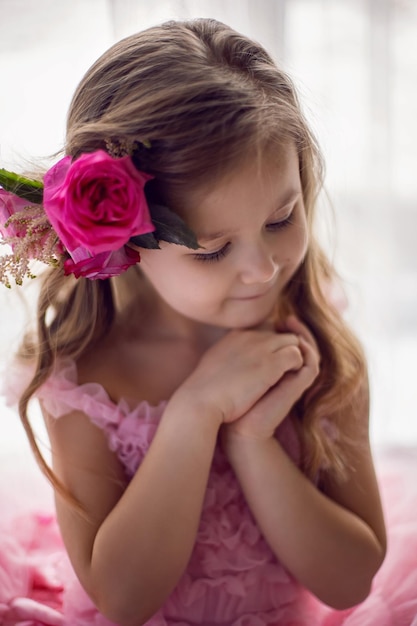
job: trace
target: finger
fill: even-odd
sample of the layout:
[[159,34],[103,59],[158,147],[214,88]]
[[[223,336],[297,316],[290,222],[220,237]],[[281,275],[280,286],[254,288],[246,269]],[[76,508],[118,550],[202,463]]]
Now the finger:
[[270,386],[274,385],[288,372],[295,372],[300,370],[304,365],[304,357],[298,345],[290,345],[283,347],[275,353],[276,357],[276,364],[271,367],[271,381]]
[[295,333],[273,333],[271,337],[271,341],[270,346],[272,352],[275,352],[287,346],[294,346],[298,347],[299,343],[299,336]]
[[270,355],[269,359],[262,358],[256,366],[257,370],[257,389],[259,386],[259,395],[256,401],[265,393],[274,386],[285,376],[287,372],[298,371],[304,366],[304,358],[298,346],[293,345],[289,345],[283,347]]
[[298,319],[295,315],[291,315],[286,319],[287,325],[287,329],[295,333],[306,340],[310,344],[315,347],[318,353],[318,348],[317,343],[314,336],[307,326]]
[[[270,438],[274,433],[276,429],[285,418],[290,411],[295,400],[281,389],[280,383],[273,387],[240,419],[232,423],[228,428],[233,432],[252,438]],[[287,374],[286,376],[291,376],[294,374]]]
[[[302,359],[301,367],[296,353],[290,354],[291,348],[286,348],[287,354],[285,363],[281,361],[282,373],[274,387],[269,391],[273,391],[277,399],[281,394],[281,399],[294,402],[307,388],[309,388],[316,378],[320,371],[319,356],[312,346],[301,337],[298,352]],[[295,366],[291,368],[291,360]]]
[[318,352],[315,347],[309,344],[304,338],[300,337],[300,341],[299,348],[301,353],[303,357],[304,364],[300,371],[300,375],[305,382],[308,383],[306,387],[310,386],[320,372],[320,356]]
[[261,436],[269,436],[273,435],[274,431],[290,412],[293,406],[302,394],[304,390],[304,386],[300,380],[298,372],[287,372],[281,381],[275,386],[270,389],[256,404],[250,411],[251,423],[245,425],[245,415],[242,419],[242,423],[236,422],[236,429],[246,428],[257,433]]
[[287,370],[275,386],[268,391],[258,404],[262,406],[262,410],[272,409],[276,411],[278,405],[281,413],[288,413],[294,404],[308,388],[312,385],[320,370],[318,355],[310,345],[302,338],[300,340],[300,352],[303,358],[303,363],[302,367]]

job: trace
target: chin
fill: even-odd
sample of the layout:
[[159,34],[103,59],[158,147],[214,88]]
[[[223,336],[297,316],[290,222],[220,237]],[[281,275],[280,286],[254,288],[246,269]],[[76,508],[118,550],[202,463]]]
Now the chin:
[[238,316],[233,324],[228,324],[227,327],[232,330],[232,329],[241,330],[255,328],[261,326],[270,319],[273,314],[275,306],[273,307],[269,307],[267,311],[250,314],[242,315]]

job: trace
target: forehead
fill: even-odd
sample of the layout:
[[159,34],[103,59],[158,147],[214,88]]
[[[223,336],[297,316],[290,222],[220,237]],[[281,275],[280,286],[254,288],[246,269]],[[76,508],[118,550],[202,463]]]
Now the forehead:
[[218,177],[217,179],[190,191],[186,196],[181,204],[181,215],[194,230],[203,236],[203,232],[210,230],[217,224],[219,228],[225,223],[238,217],[243,217],[245,212],[265,212],[265,216],[284,207],[296,195],[302,192],[301,186],[298,155],[295,148],[290,147],[286,150],[274,155],[267,154],[261,159],[245,159],[240,165]]

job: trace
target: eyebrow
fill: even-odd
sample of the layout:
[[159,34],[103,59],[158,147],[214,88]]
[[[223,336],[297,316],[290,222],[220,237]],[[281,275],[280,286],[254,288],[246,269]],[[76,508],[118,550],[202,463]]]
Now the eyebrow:
[[[233,235],[235,231],[226,231],[217,231],[210,233],[203,233],[197,236],[198,243],[206,242],[205,243],[222,238],[223,237]],[[283,209],[294,201],[302,194],[302,188],[296,188],[298,189],[293,189],[286,195],[284,200],[279,208],[275,209],[273,213],[274,213]]]

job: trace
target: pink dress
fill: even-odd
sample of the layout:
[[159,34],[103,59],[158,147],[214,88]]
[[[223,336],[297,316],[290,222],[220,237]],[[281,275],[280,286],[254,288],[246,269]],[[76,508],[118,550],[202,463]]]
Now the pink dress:
[[[390,544],[387,559],[375,579],[372,593],[361,605],[342,612],[327,608],[301,587],[277,561],[260,533],[225,457],[217,447],[214,456],[195,547],[185,573],[163,607],[147,622],[148,626],[336,626],[417,626],[417,488],[411,489],[405,479],[407,471],[417,470],[417,458],[386,459],[381,467],[381,485],[388,520]],[[68,562],[53,513],[50,509],[42,511],[29,509],[0,527],[0,624],[7,626],[113,626],[95,608],[79,584]],[[110,449],[116,453],[130,478],[135,473],[153,438],[166,403],[154,407],[144,402],[132,408],[123,400],[116,404],[112,402],[103,387],[95,383],[77,385],[75,364],[67,360],[39,391],[38,395],[49,414],[57,418],[75,409],[83,411],[106,435]],[[277,437],[289,456],[298,464],[300,460],[298,439],[290,422],[286,419],[277,431]],[[22,385],[22,372],[18,372],[16,380],[10,384],[9,402],[15,397]]]

